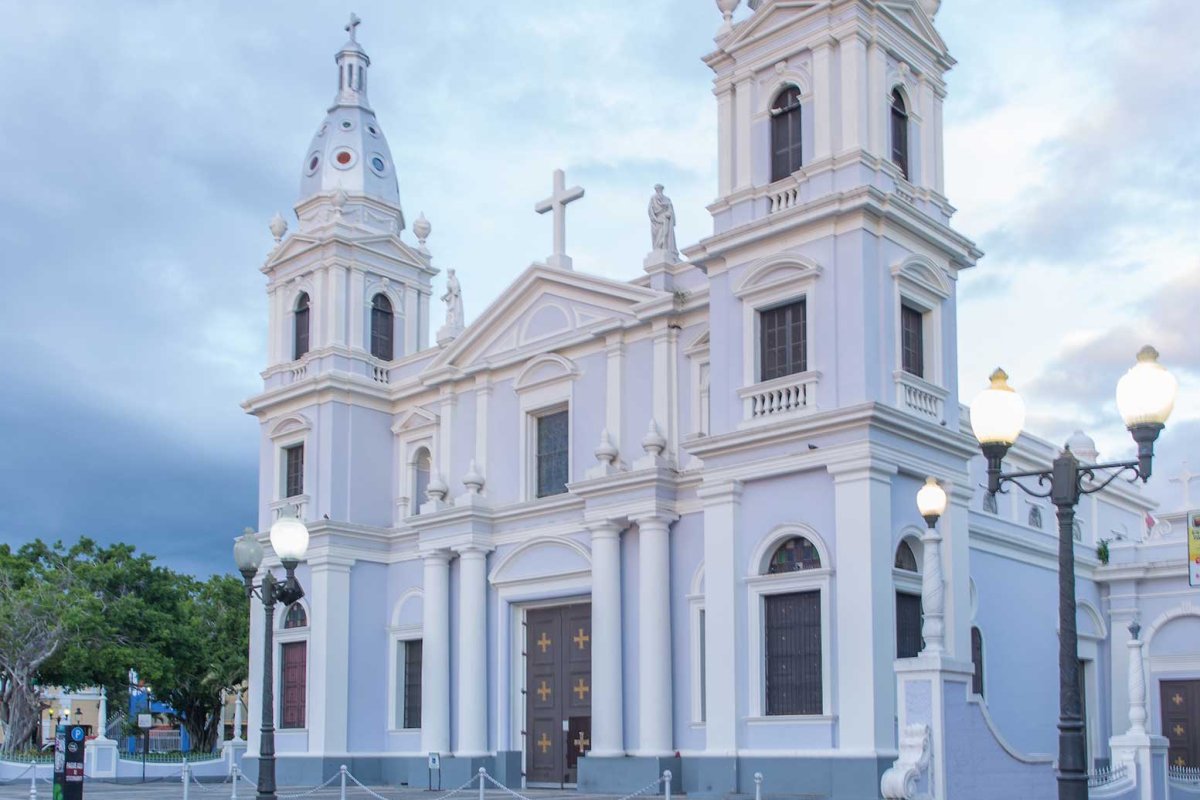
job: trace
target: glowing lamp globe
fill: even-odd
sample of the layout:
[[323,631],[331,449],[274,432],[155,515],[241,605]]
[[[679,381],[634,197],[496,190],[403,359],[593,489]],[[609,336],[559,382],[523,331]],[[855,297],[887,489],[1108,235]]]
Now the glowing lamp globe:
[[298,562],[303,560],[306,554],[309,542],[309,533],[305,524],[293,515],[285,513],[276,520],[270,530],[270,540],[272,548],[282,562]]
[[947,495],[934,477],[927,477],[926,482],[917,493],[916,501],[921,516],[927,519],[940,517],[945,511],[947,504]]
[[252,529],[246,528],[242,536],[237,539],[234,545],[234,560],[239,571],[244,575],[253,576],[258,570],[263,558],[263,549]]
[[974,434],[981,445],[998,445],[1011,446],[1016,440],[1025,424],[1025,405],[1023,400],[1007,383],[1007,374],[999,367],[991,374],[989,387],[978,394],[970,404],[970,420]]
[[1173,410],[1178,386],[1176,378],[1158,363],[1158,352],[1152,347],[1147,345],[1140,350],[1137,356],[1137,363],[1124,374],[1117,384],[1116,397],[1118,408],[1128,429],[1140,425],[1163,426]]

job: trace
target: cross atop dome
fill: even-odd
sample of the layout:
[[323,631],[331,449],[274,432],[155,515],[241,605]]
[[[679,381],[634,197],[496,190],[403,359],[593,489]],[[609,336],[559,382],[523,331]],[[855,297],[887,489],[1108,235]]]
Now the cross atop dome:
[[349,22],[344,28],[349,34],[351,42],[357,43],[356,36],[356,32],[357,26],[363,21],[353,12],[351,12]]

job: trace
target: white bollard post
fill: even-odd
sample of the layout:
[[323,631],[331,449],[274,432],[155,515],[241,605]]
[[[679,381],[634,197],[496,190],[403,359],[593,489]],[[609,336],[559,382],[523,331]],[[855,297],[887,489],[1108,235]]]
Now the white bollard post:
[[664,783],[664,796],[665,800],[671,800],[671,796],[672,792],[671,788],[672,774],[671,770],[665,770],[662,774],[662,779]]
[[753,777],[755,785],[755,800],[762,800],[761,791],[763,776],[761,772],[755,772]]
[[238,800],[238,796],[237,792],[238,788],[238,783],[240,776],[240,772],[238,767],[235,763],[232,768],[231,774],[232,776],[232,780],[231,784],[232,788],[230,800]]
[[347,768],[344,764],[340,766],[340,791],[339,800],[346,800],[347,770]]
[[36,772],[36,762],[31,762],[31,766],[32,770],[31,775],[29,796],[30,800],[36,800],[37,796],[37,788],[36,781],[37,777]]
[[189,800],[189,766],[185,757],[182,764],[181,776],[182,788],[182,800]]
[[478,770],[479,787],[478,792],[478,800],[485,800],[485,783],[486,769],[481,766]]

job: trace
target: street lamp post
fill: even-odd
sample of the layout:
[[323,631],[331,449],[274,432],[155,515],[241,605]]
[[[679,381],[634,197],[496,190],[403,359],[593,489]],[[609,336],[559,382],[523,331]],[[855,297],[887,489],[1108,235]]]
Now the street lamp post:
[[270,541],[273,549],[285,568],[286,576],[283,582],[277,581],[268,569],[259,586],[254,586],[254,579],[263,560],[263,549],[252,530],[248,529],[234,545],[234,559],[244,579],[248,599],[258,596],[263,604],[265,629],[264,634],[263,676],[261,701],[262,707],[257,800],[276,800],[273,679],[273,641],[274,611],[276,603],[291,605],[304,596],[304,591],[294,574],[296,568],[307,552],[309,534],[304,524],[291,513],[285,513],[270,528]]
[[[1158,352],[1147,345],[1137,354],[1137,363],[1119,380],[1115,398],[1127,428],[1139,449],[1136,460],[1091,464],[1080,463],[1068,446],[1053,462],[1050,469],[1003,473],[1002,460],[1024,427],[1025,403],[1007,384],[1007,375],[998,368],[991,376],[991,385],[971,402],[971,424],[987,462],[987,491],[993,495],[1010,482],[1032,496],[1049,498],[1055,506],[1059,528],[1059,683],[1060,703],[1058,777],[1058,800],[1086,800],[1088,795],[1085,733],[1083,727],[1078,679],[1074,547],[1075,508],[1083,495],[1098,492],[1128,472],[1128,481],[1147,480],[1151,473],[1153,446],[1173,408],[1177,384],[1176,379],[1157,362]],[[1019,481],[1023,478],[1037,478],[1037,488],[1028,487]]]

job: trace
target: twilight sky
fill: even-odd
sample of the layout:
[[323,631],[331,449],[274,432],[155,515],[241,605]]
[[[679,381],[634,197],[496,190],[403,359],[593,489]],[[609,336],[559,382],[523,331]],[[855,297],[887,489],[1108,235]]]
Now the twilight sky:
[[[265,366],[266,308],[260,266],[272,243],[266,223],[277,210],[290,218],[306,146],[335,92],[334,58],[351,8],[364,19],[359,38],[372,59],[371,97],[398,165],[402,201],[410,221],[422,210],[434,226],[429,242],[437,266],[458,268],[469,322],[529,262],[550,252],[549,220],[532,213],[559,166],[588,193],[568,214],[568,246],[577,268],[632,279],[648,246],[644,202],[659,181],[676,203],[680,244],[695,242],[711,230],[705,206],[715,196],[715,102],[703,56],[721,19],[712,0],[472,0],[424,4],[412,0],[83,2],[0,0],[0,152],[7,154],[0,179],[0,363],[0,542],[79,537],[131,541],[175,567],[202,573],[230,568],[229,540],[255,518],[256,426],[238,405],[261,386],[257,373]],[[1169,482],[1188,452],[1200,471],[1200,113],[1194,90],[1200,79],[1200,4],[1192,0],[944,0],[937,22],[959,64],[951,73],[946,112],[947,194],[959,211],[953,223],[988,254],[960,280],[960,394],[968,402],[993,366],[1003,364],[1030,406],[1032,430],[1060,442],[1077,426],[1093,433],[1104,456],[1126,455],[1131,448],[1112,401],[1114,383],[1143,342],[1153,342],[1184,384],[1150,489],[1172,509],[1181,502],[1181,486]]]

